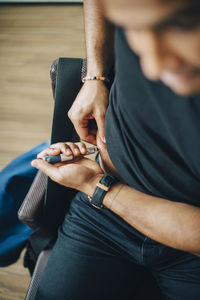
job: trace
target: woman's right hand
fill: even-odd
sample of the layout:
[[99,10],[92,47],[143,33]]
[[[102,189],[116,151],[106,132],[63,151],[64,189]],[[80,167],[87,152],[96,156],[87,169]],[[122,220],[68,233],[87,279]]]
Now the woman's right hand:
[[[101,139],[105,144],[105,116],[108,104],[108,98],[109,92],[103,81],[95,80],[89,80],[84,83],[82,87],[73,104],[68,112],[68,117],[72,122],[77,132],[81,139],[89,143],[96,145],[96,138],[97,128]],[[88,121],[92,119],[96,121],[96,129],[90,127],[90,121]]]

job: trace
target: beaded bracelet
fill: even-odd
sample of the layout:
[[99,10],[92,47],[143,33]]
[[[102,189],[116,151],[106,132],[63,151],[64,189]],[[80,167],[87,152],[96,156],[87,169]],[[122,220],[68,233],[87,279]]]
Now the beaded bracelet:
[[99,76],[87,76],[83,78],[82,81],[83,83],[87,81],[88,80],[99,80],[107,82],[111,82],[110,81],[107,77]]

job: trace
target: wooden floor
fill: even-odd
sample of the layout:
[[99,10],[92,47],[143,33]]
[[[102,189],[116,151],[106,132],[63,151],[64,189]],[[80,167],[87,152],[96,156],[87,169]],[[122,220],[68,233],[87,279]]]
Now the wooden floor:
[[[17,5],[0,6],[0,168],[2,168],[14,158],[34,146],[50,138],[53,103],[49,75],[49,71],[52,61],[58,57],[85,57],[84,42],[83,17],[82,6],[72,5],[54,5],[50,6],[34,5],[21,6]],[[21,259],[16,264],[5,268],[0,268],[0,300],[23,300],[29,281],[28,271],[23,268]]]
[[49,72],[52,61],[58,57],[84,57],[84,45],[83,24],[82,7],[77,5],[71,6],[67,5],[63,6],[31,6],[0,6],[0,168],[4,166],[13,158],[17,155],[29,149],[35,145],[49,138],[51,125],[51,120],[53,105],[49,76]]
[[0,300],[23,300],[26,294],[27,288],[29,284],[30,280],[30,278],[28,270],[23,267],[23,259],[24,251],[23,251],[20,258],[17,263],[14,264],[10,266],[4,268],[0,268]]

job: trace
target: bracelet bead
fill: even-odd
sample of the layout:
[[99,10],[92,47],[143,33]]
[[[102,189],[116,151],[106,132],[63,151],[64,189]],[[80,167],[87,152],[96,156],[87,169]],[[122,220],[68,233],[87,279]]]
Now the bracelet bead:
[[89,80],[99,80],[107,82],[111,82],[110,81],[107,77],[101,76],[87,76],[83,78],[82,81],[83,83]]

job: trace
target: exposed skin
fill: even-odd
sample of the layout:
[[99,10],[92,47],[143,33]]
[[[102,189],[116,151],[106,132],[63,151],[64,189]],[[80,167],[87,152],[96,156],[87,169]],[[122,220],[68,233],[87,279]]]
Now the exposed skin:
[[[158,25],[176,10],[183,6],[188,1],[136,0],[103,0],[104,8],[107,17],[115,23],[124,26],[130,47],[140,56],[141,63],[144,74],[151,79],[161,79],[167,81],[169,86],[169,76],[174,76],[175,85],[171,83],[170,86],[175,92],[184,95],[189,95],[200,92],[200,50],[199,28],[183,33],[183,31],[167,30],[161,31]],[[120,182],[113,186],[107,193],[103,201],[104,206],[111,210],[122,218],[132,226],[147,236],[159,242],[172,247],[200,255],[200,209],[194,206],[151,196],[138,191],[135,189],[126,185],[121,178]],[[105,145],[97,132],[95,142],[100,149],[102,163],[100,168],[96,162],[83,158],[79,159],[74,163],[65,163],[53,166],[39,159],[32,162],[32,165],[45,173],[55,181],[63,185],[74,188],[92,196],[96,185],[105,172],[114,174],[120,178],[111,162]],[[80,146],[68,142],[66,147],[61,143],[55,146],[57,148],[55,154],[61,152],[65,153],[67,147],[73,149]],[[104,58],[100,59],[102,52],[96,49],[96,55],[91,59],[97,62],[94,65],[103,66]],[[52,149],[47,148],[39,157],[52,153]],[[102,27],[98,25],[94,30],[101,31]],[[197,74],[194,77],[189,74],[194,72]],[[77,183],[77,174],[81,175]],[[92,42],[88,36],[88,42]],[[187,76],[192,76],[188,80]],[[95,106],[95,100],[92,105]],[[167,73],[168,79],[165,78]]]
[[188,7],[188,3],[193,2],[196,0],[188,1],[184,0],[180,1],[144,0],[127,0],[125,5],[124,1],[118,0],[103,0],[104,7],[106,15],[111,21],[124,28],[129,45],[134,52],[139,55],[142,69],[145,76],[151,80],[161,80],[165,84],[171,88],[174,92],[185,96],[200,93],[200,3],[196,2],[196,12],[197,16],[192,16],[192,20],[197,19],[196,26],[191,28],[187,20],[191,17],[183,17],[183,11]]
[[[113,25],[106,20],[102,10],[102,6],[99,0],[86,0],[84,3],[85,29],[87,60],[87,76],[104,76],[108,77],[109,72],[114,60],[113,43],[114,29]],[[68,113],[68,115],[81,139],[93,144],[96,144],[96,131],[90,129],[89,124],[89,119],[95,119],[101,140],[105,143],[105,116],[108,104],[108,90],[103,82],[99,81],[86,81],[80,91]]]

